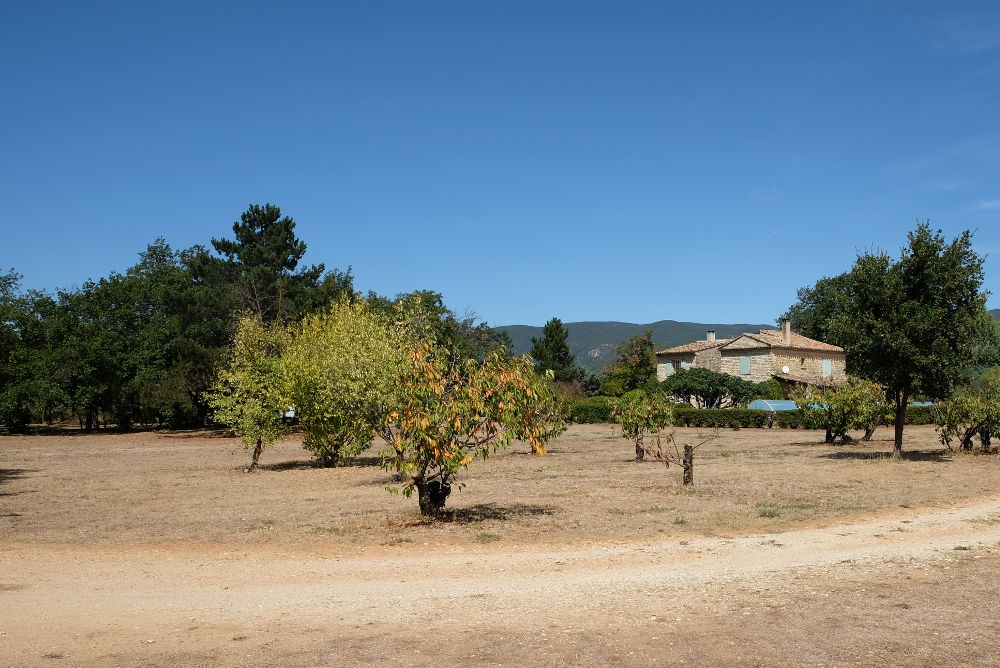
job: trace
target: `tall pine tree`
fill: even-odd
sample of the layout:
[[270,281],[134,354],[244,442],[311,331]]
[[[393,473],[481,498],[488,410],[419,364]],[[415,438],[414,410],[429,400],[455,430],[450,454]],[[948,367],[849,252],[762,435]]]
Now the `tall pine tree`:
[[559,318],[554,317],[544,325],[542,338],[532,338],[532,348],[529,355],[534,359],[537,369],[542,373],[551,370],[554,374],[555,380],[561,382],[571,382],[578,379],[582,371],[578,368],[567,344],[568,331]]

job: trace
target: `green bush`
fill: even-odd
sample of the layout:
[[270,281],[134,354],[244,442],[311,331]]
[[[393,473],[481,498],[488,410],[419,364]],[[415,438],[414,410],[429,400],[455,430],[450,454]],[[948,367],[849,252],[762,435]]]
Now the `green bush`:
[[775,427],[797,429],[819,429],[823,423],[824,419],[824,411],[813,409],[796,409],[787,411],[775,411],[773,424]]
[[777,400],[781,400],[785,398],[781,385],[776,379],[772,378],[756,384],[756,392],[753,399]]
[[677,407],[674,411],[674,424],[692,427],[730,428],[735,430],[743,428],[760,427],[768,426],[771,411],[748,409],[702,409]]
[[[776,411],[774,419],[774,427],[799,429],[818,429],[823,428],[823,411],[811,409],[797,409],[789,411]],[[923,425],[935,423],[934,411],[936,407],[930,406],[908,406],[906,412],[905,423],[909,425]]]
[[[774,427],[796,429],[820,429],[823,421],[822,411],[811,409],[800,409],[772,412],[764,410],[740,409],[697,409],[684,403],[673,406],[673,421],[677,426],[739,429],[748,428]],[[579,424],[610,423],[614,420],[611,414],[610,397],[598,396],[570,402],[570,422]],[[934,406],[908,406],[906,416],[906,423],[910,425],[935,424]]]
[[611,423],[613,420],[611,412],[610,397],[604,396],[597,396],[576,400],[570,403],[569,412],[569,421],[573,423],[580,424]]
[[920,425],[935,424],[935,414],[936,406],[908,406],[906,410],[905,420],[905,424],[910,425]]

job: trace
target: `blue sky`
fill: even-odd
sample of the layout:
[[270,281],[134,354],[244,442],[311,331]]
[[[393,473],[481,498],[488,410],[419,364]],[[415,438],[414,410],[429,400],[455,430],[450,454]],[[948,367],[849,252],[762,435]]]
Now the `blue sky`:
[[354,270],[357,288],[388,294],[417,289],[438,290],[455,310],[471,309],[492,324],[541,324],[552,316],[575,320],[770,322],[794,300],[796,288],[848,269],[859,250],[881,248],[896,254],[919,218],[952,235],[973,228],[978,252],[988,255],[986,289],[1000,292],[1000,3],[955,1],[905,2],[380,2],[327,3],[7,2],[0,4],[0,69],[4,93],[0,113],[0,267],[19,270],[27,288],[66,288],[132,265],[138,252],[159,235],[179,249],[226,235],[249,203],[273,202],[295,219],[310,262]]

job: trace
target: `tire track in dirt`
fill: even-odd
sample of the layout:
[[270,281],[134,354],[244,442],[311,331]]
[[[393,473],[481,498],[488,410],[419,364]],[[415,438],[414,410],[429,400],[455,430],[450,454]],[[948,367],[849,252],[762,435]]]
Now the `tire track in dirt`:
[[361,621],[400,622],[415,620],[424,608],[447,600],[449,608],[484,617],[586,608],[598,592],[601,599],[736,580],[748,582],[771,579],[789,571],[849,563],[858,568],[894,560],[932,560],[957,547],[1000,544],[1000,499],[929,511],[910,511],[887,518],[821,528],[727,538],[699,538],[627,545],[599,545],[570,549],[526,549],[520,552],[433,553],[423,546],[411,546],[420,555],[379,554],[343,557],[310,553],[309,548],[259,551],[251,547],[228,550],[210,546],[120,548],[11,545],[0,554],[2,567],[0,631],[17,626],[17,617],[31,610],[64,624],[80,626],[138,616],[231,619],[280,615],[306,616],[345,609]]

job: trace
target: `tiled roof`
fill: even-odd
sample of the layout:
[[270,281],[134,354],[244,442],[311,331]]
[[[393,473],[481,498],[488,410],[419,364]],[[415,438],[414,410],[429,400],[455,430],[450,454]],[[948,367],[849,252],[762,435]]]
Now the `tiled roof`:
[[759,334],[746,334],[743,335],[771,347],[833,352],[843,352],[842,348],[829,344],[792,332],[789,345],[783,344],[782,330],[760,330]]
[[697,341],[679,346],[659,351],[655,353],[658,356],[673,354],[684,354],[695,353],[712,348],[721,346],[736,339],[718,339],[714,341]]
[[[792,332],[790,344],[786,346],[782,342],[782,330],[761,330],[758,334],[747,333],[742,335],[769,347],[829,352],[844,352],[842,348]],[[718,339],[714,341],[697,341],[655,352],[656,356],[666,356],[676,354],[688,354],[697,353],[712,348],[725,345],[736,340],[740,337],[725,339]]]

